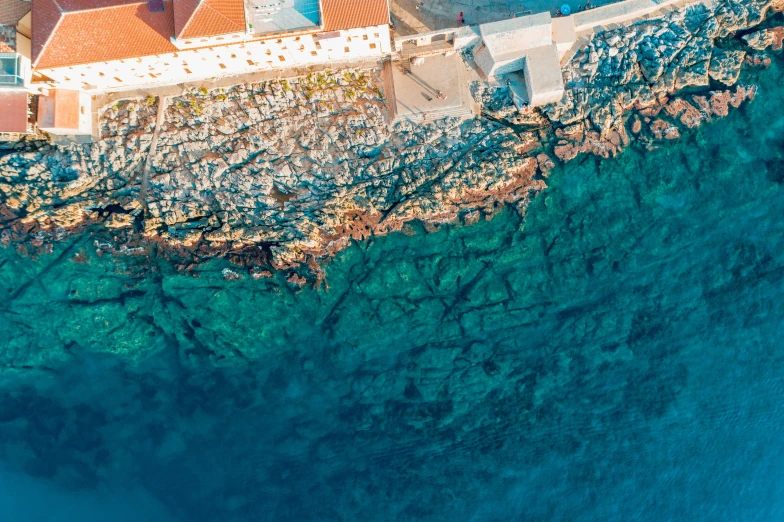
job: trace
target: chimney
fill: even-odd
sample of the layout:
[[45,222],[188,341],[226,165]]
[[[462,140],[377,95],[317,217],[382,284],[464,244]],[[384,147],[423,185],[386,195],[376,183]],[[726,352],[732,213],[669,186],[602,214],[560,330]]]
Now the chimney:
[[149,11],[154,13],[157,12],[162,12],[164,11],[164,7],[163,0],[148,0],[148,5]]

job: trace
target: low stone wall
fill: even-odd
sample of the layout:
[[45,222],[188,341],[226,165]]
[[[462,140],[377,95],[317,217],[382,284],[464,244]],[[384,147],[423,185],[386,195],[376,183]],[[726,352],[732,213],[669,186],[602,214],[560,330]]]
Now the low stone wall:
[[459,50],[477,43],[480,39],[479,29],[477,25],[471,26],[464,26],[431,31],[426,33],[421,33],[413,35],[403,36],[395,38],[394,43],[395,51],[399,53],[402,49],[404,43],[411,41],[417,42],[417,45],[429,45],[434,37],[444,35],[451,36],[453,40],[454,48]]
[[715,0],[662,0],[658,1],[652,0],[627,0],[570,15],[574,18],[575,29],[577,33],[594,30],[598,27],[613,24],[619,24],[637,20],[669,6],[680,4],[684,6],[695,3],[713,3]]

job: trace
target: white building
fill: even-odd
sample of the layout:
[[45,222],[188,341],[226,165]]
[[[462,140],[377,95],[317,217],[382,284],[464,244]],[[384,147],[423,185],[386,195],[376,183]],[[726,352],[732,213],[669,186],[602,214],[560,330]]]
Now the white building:
[[513,73],[522,73],[527,94],[515,96],[515,102],[520,104],[523,99],[532,106],[540,106],[560,100],[564,93],[564,86],[559,59],[574,43],[573,21],[571,30],[562,22],[556,23],[547,12],[485,24],[479,26],[481,42],[474,52],[476,64],[489,79]]
[[95,93],[154,84],[165,85],[213,77],[314,64],[378,57],[390,53],[388,0],[148,0],[32,0],[32,45],[33,85],[46,85]]

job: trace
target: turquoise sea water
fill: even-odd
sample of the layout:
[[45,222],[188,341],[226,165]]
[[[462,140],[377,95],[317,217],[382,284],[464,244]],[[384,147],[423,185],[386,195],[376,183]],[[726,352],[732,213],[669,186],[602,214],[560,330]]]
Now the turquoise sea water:
[[[144,267],[136,258],[98,257],[89,234],[62,241],[54,254],[33,259],[0,249],[0,521],[368,521],[372,520],[767,521],[784,519],[784,194],[784,105],[781,58],[759,77],[760,93],[754,102],[651,153],[631,148],[614,160],[580,159],[551,174],[549,189],[534,201],[525,220],[507,212],[479,225],[379,238],[349,248],[327,267],[328,289],[294,291],[284,281],[222,280],[220,263],[201,269],[197,277],[175,273],[162,261]],[[71,261],[78,252],[87,257],[86,264]]]

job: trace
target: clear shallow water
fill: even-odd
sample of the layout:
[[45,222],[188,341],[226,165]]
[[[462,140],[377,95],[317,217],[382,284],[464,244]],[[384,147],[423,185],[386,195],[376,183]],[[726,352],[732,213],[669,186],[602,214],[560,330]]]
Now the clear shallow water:
[[[329,290],[295,292],[279,281],[222,281],[218,263],[195,278],[174,273],[163,264],[139,278],[120,261],[96,256],[89,236],[62,244],[55,254],[34,260],[0,249],[0,520],[95,521],[394,520],[641,520],[767,521],[784,519],[784,342],[784,191],[784,106],[780,64],[761,75],[761,92],[755,102],[654,152],[627,151],[618,159],[598,162],[588,157],[552,174],[549,190],[535,200],[524,222],[510,213],[474,226],[380,238],[345,251],[328,267]],[[79,251],[88,257],[87,264],[69,261]]]

